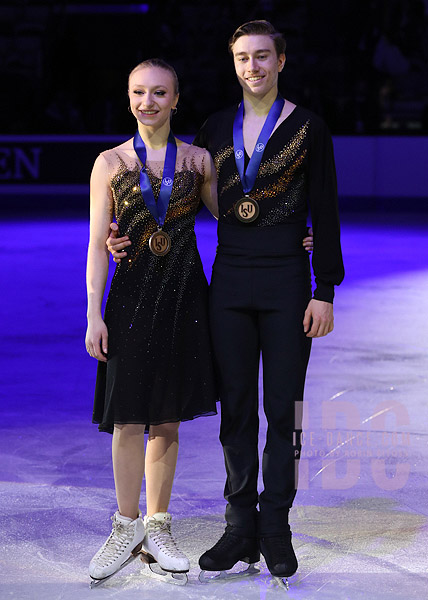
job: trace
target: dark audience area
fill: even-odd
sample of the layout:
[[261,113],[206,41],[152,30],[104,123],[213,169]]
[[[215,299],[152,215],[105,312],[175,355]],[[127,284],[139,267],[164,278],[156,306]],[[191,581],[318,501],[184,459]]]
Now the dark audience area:
[[287,63],[280,84],[282,93],[289,99],[322,115],[335,135],[375,134],[426,135],[428,131],[428,63],[427,0],[262,0],[255,2],[244,0],[217,1],[151,0],[144,3],[97,1],[82,2],[14,0],[0,6],[0,133],[5,134],[123,134],[133,128],[133,118],[127,113],[126,74],[135,64],[149,57],[160,56],[175,66],[181,83],[181,96],[173,126],[177,133],[194,133],[209,114],[240,98],[232,62],[227,50],[228,39],[238,25],[247,20],[266,18],[285,34],[287,41]]

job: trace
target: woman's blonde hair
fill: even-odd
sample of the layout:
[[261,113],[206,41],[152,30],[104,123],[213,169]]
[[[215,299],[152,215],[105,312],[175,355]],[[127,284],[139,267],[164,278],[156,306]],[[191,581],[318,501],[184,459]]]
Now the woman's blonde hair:
[[128,83],[132,74],[139,70],[143,68],[152,67],[156,67],[164,70],[169,72],[173,78],[174,86],[174,91],[177,96],[179,93],[179,83],[177,74],[174,68],[169,64],[162,59],[158,58],[152,58],[144,61],[140,63],[133,68],[129,74],[128,79]]

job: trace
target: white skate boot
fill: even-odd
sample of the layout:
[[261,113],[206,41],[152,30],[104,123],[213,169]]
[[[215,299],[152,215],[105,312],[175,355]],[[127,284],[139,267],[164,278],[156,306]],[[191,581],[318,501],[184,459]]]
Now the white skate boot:
[[117,511],[111,518],[113,522],[112,532],[104,544],[91,560],[89,567],[89,573],[92,580],[90,587],[96,587],[112,577],[116,573],[122,569],[136,558],[141,549],[145,533],[144,525],[140,513],[138,517],[134,520],[123,516]]
[[144,516],[144,525],[146,533],[143,543],[141,553],[141,557],[144,562],[147,562],[152,573],[158,579],[179,585],[183,585],[187,583],[187,573],[190,567],[189,560],[178,547],[171,533],[171,515],[167,512],[163,513],[156,513],[152,516]]

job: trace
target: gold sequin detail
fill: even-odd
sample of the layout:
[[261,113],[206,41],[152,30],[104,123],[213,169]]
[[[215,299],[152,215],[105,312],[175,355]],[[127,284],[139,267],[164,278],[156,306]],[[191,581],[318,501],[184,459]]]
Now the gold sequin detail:
[[[274,183],[262,188],[254,188],[249,195],[259,203],[267,198],[275,198],[286,193],[291,182],[296,180],[295,172],[302,164],[308,151],[305,149],[293,164],[280,176],[276,179]],[[294,188],[292,194],[289,198],[280,200],[283,206],[290,204],[288,214],[291,214],[292,210],[292,206],[296,204],[300,197],[300,194],[294,194]],[[234,205],[225,213],[228,215],[234,212]],[[290,202],[293,195],[295,198],[295,202]],[[259,225],[263,222],[261,221],[256,224]]]
[[222,187],[220,192],[219,193],[219,197],[231,188],[237,185],[241,185],[241,182],[240,177],[238,173],[235,173],[235,174],[229,177],[226,181]]
[[[131,168],[117,153],[118,166],[111,180],[111,186],[114,202],[114,211],[121,235],[128,235],[133,243],[127,259],[121,267],[133,268],[142,253],[150,253],[148,242],[150,237],[157,229],[157,225],[142,197],[139,180],[140,172],[140,164],[135,162]],[[173,228],[181,219],[185,219],[189,216],[194,219],[200,200],[200,191],[205,177],[205,154],[200,161],[196,160],[196,154],[192,153],[190,157],[186,155],[177,167],[169,204],[165,220],[165,228],[169,230],[168,224]],[[163,170],[163,162],[158,165],[145,166],[156,199],[159,194]]]
[[265,216],[256,223],[257,226],[270,226],[283,223],[285,219],[295,212],[296,209],[301,202],[302,195],[304,194],[305,181],[303,173],[301,173],[295,177],[292,187],[276,206],[270,209]]
[[309,119],[300,128],[287,145],[278,153],[268,160],[261,163],[258,174],[258,176],[262,177],[276,173],[283,167],[288,165],[296,156],[301,150],[302,145],[307,135],[309,124]]
[[234,151],[233,146],[226,146],[226,147],[216,153],[213,159],[216,170],[218,174],[223,164],[227,158],[234,154]]
[[[286,146],[278,153],[271,158],[262,162],[259,168],[258,177],[264,177],[276,173],[287,166],[296,156],[301,151],[301,147],[306,137],[310,121],[308,119],[299,129]],[[221,190],[220,195],[236,185],[240,185],[240,178],[237,172],[226,180]],[[250,195],[254,196],[253,190]]]
[[251,196],[259,202],[266,198],[274,198],[286,192],[290,183],[295,177],[295,171],[301,166],[306,156],[307,152],[305,149],[300,156],[296,160],[275,182],[263,188],[257,188],[251,192]]

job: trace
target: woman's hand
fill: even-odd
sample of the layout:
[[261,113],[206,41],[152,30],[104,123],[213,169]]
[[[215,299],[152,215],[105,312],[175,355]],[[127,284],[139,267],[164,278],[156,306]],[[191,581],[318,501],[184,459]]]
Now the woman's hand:
[[93,319],[88,319],[88,324],[85,341],[86,349],[90,356],[102,362],[107,362],[108,342],[108,332],[107,327],[101,317]]

